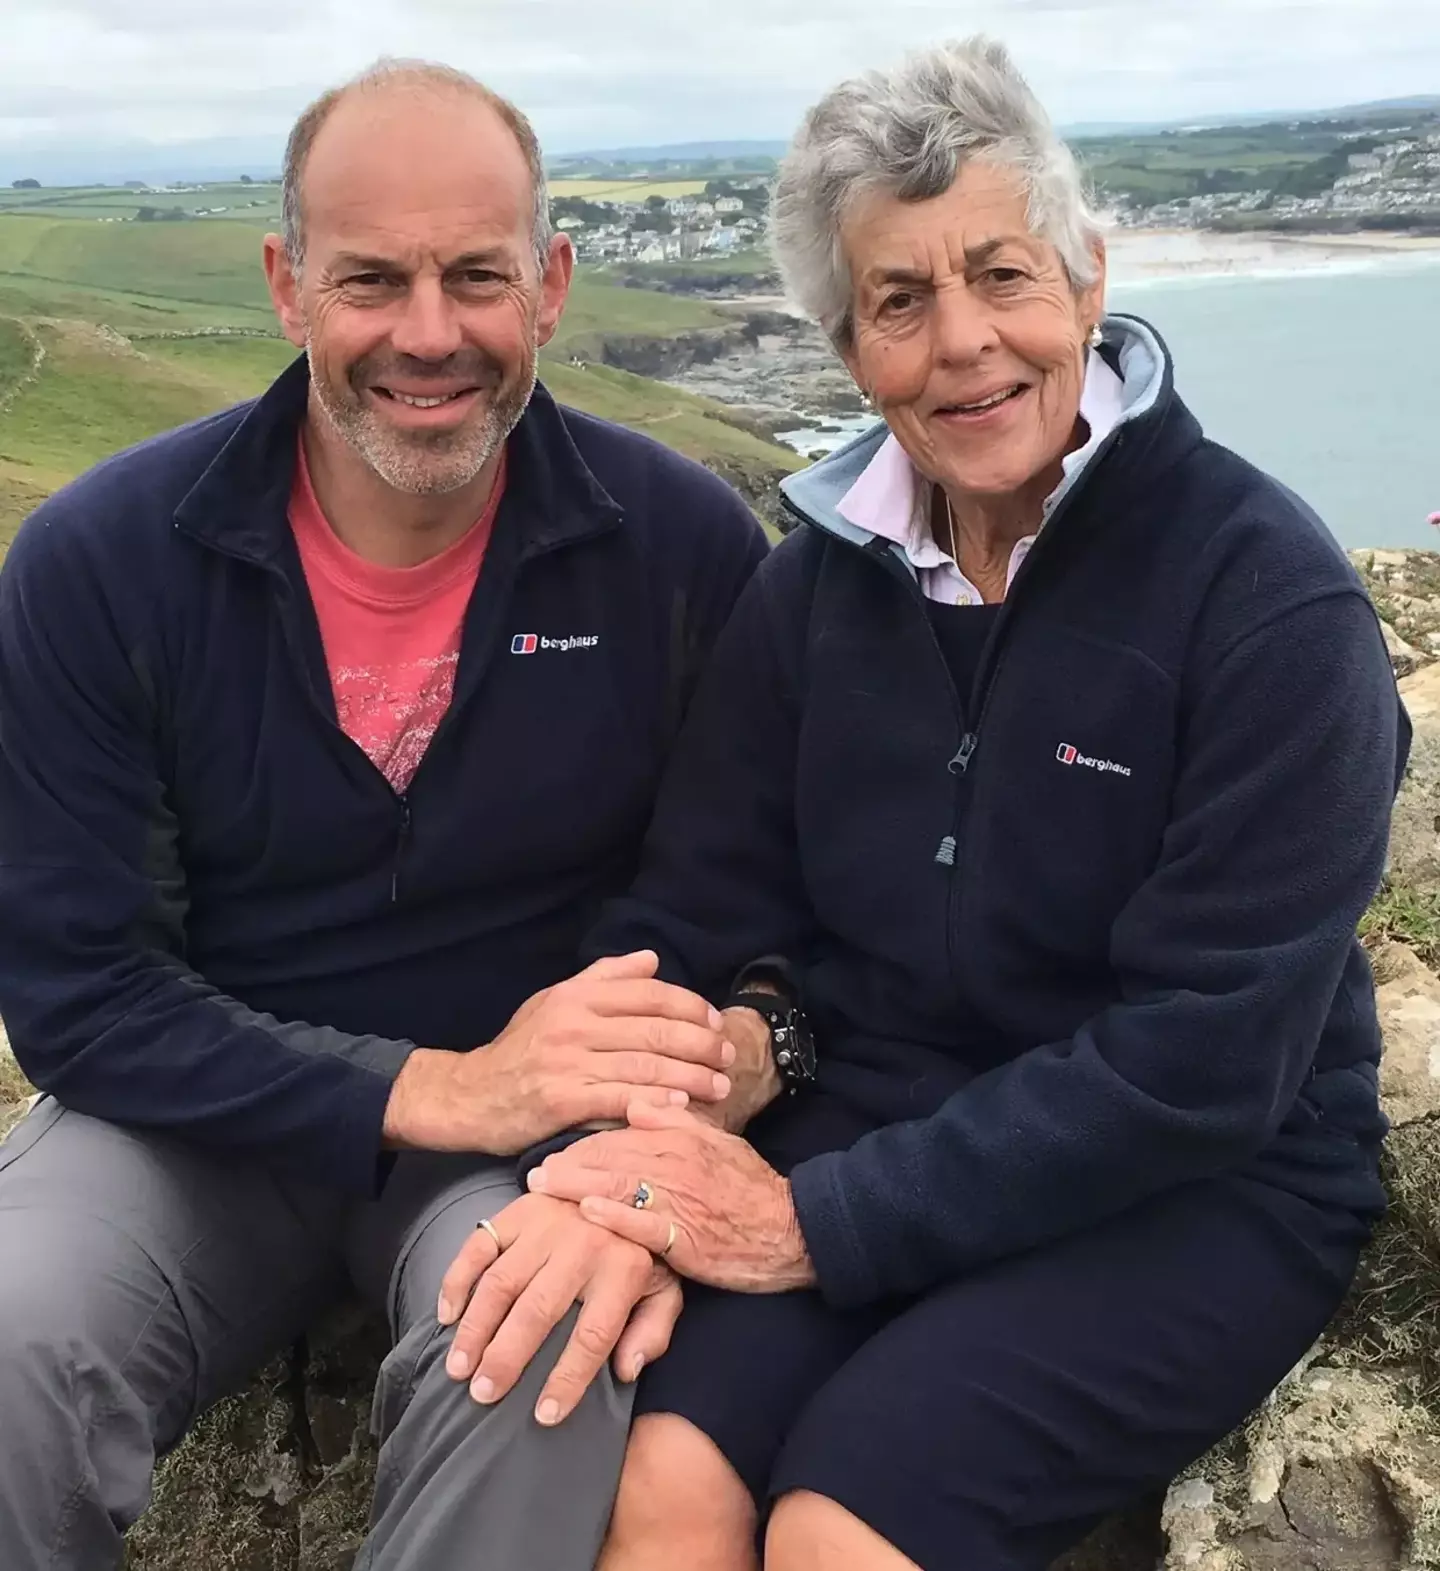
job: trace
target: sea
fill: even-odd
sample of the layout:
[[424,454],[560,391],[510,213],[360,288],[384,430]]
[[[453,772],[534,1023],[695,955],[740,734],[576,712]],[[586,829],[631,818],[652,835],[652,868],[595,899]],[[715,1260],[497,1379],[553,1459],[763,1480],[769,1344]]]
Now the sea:
[[[1440,511],[1440,252],[1416,252],[1377,258],[1366,256],[1288,271],[1122,279],[1109,288],[1108,309],[1142,316],[1157,329],[1173,353],[1177,389],[1212,436],[1281,480],[1311,504],[1345,548],[1440,547],[1440,530],[1428,523],[1428,515]],[[847,419],[824,445],[832,447],[869,422]],[[815,433],[796,433],[795,446],[815,447]]]

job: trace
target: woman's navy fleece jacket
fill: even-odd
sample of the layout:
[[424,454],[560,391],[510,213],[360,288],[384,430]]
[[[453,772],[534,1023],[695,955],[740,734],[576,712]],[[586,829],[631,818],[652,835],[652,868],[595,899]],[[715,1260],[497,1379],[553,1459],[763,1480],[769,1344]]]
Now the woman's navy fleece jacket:
[[1324,1203],[1378,1211],[1378,1031],[1371,974],[1354,930],[1383,873],[1390,812],[1410,739],[1376,617],[1348,560],[1313,514],[1282,486],[1206,438],[1175,392],[1164,346],[1143,322],[1110,318],[1106,351],[1126,381],[1126,418],[1053,509],[993,632],[972,693],[956,694],[912,574],[894,547],[866,536],[833,510],[885,434],[880,429],[786,485],[801,524],[758,571],[717,647],[669,768],[636,889],[610,909],[588,948],[601,953],[656,946],[666,974],[718,996],[739,964],[772,952],[795,960],[821,1050],[821,1085],[880,1126],[851,1148],[803,1162],[793,1173],[794,1203],[825,1294],[841,1306],[907,1292],[1095,1223],[1167,1187],[1233,1170]]

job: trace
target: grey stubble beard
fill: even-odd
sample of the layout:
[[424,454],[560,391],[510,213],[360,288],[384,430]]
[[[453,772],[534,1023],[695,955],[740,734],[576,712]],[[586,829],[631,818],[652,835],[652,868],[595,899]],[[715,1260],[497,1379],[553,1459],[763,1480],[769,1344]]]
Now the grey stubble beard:
[[312,344],[307,330],[306,348],[311,368],[311,383],[318,405],[334,431],[380,479],[395,490],[411,496],[437,496],[453,493],[470,484],[498,454],[526,411],[538,378],[538,338],[532,338],[527,374],[509,395],[487,402],[481,424],[452,433],[402,433],[386,425],[382,418],[365,406],[361,393],[355,392],[352,400],[337,399],[331,387],[316,372]]

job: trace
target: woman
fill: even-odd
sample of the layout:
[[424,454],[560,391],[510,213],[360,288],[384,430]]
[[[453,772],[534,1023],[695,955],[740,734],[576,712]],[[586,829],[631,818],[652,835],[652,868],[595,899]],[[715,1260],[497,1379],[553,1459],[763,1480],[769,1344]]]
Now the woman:
[[1001,48],[974,40],[838,86],[810,113],[779,175],[773,238],[790,287],[823,324],[884,425],[785,486],[798,526],[761,569],[715,654],[671,768],[635,892],[601,923],[596,951],[657,950],[665,976],[723,1000],[738,967],[758,956],[788,1048],[808,1020],[818,1059],[813,1082],[791,1051],[787,1090],[738,1137],[681,1113],[647,1113],[550,1156],[530,1181],[666,1258],[693,1283],[670,1353],[644,1375],[605,1571],[742,1571],[762,1524],[770,1571],[1039,1571],[1101,1516],[1164,1483],[1240,1421],[1300,1358],[1340,1303],[1382,1202],[1373,982],[1353,932],[1379,878],[1407,734],[1375,616],[1342,553],[1303,503],[1203,434],[1175,391],[1165,346],[1143,321],[1103,315],[1105,255],[1073,162]]

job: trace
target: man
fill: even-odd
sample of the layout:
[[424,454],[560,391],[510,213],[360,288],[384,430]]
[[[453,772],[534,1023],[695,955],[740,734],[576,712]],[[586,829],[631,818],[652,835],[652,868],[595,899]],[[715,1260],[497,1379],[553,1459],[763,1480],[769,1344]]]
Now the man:
[[[0,1002],[21,1066],[47,1095],[0,1149],[0,1533],[5,1571],[99,1571],[119,1564],[123,1532],[146,1506],[154,1458],[352,1283],[388,1310],[397,1343],[376,1393],[382,1451],[372,1529],[359,1563],[376,1571],[580,1571],[599,1548],[624,1447],[628,1381],[665,1347],[679,1292],[664,1266],[544,1197],[516,1198],[514,1155],[570,1127],[620,1118],[631,1101],[720,1103],[735,1053],[708,1003],[654,980],[654,955],[602,962],[571,981],[577,945],[601,901],[627,885],[663,761],[703,656],[765,546],[757,525],[730,490],[696,466],[629,432],[558,408],[535,383],[537,349],[554,335],[573,272],[569,242],[551,235],[540,154],[525,118],[470,78],[433,66],[390,66],[323,97],[298,121],[286,156],[284,236],[266,239],[265,271],[285,335],[308,352],[262,398],[115,457],[44,504],[20,532],[0,577]],[[440,1282],[468,1236],[509,1207],[555,1290],[516,1302],[468,1385],[447,1372]]]

